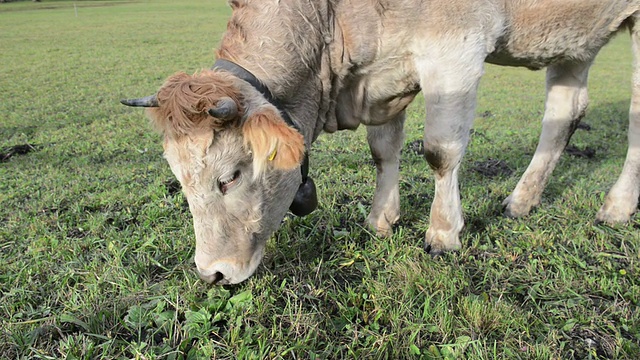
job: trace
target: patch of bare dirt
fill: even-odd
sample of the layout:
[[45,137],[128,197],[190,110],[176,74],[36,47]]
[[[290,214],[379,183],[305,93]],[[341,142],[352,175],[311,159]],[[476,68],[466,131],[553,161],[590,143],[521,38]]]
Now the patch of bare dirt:
[[27,144],[21,144],[3,148],[0,151],[0,162],[7,162],[11,158],[16,155],[25,155],[38,149],[38,146],[36,145],[25,143]]
[[479,173],[484,176],[491,177],[506,175],[510,175],[514,171],[504,161],[497,159],[490,159],[492,158],[482,161],[477,161],[472,164],[471,170]]
[[419,139],[411,142],[406,145],[406,149],[411,152],[417,155],[423,155],[424,153],[424,145],[423,140]]

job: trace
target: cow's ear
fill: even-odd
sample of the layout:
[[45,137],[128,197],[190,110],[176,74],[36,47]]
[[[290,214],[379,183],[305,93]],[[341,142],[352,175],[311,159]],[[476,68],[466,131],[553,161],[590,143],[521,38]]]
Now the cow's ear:
[[269,166],[282,170],[290,170],[300,165],[305,151],[305,145],[303,136],[295,129],[287,125],[281,117],[273,109],[266,109],[250,115],[243,125],[242,130],[245,143],[251,150],[253,154],[254,170],[256,175],[260,174]]

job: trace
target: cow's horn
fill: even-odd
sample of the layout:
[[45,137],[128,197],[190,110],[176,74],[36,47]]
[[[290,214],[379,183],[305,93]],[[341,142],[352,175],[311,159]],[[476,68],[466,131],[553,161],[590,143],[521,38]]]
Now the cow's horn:
[[139,107],[159,107],[158,101],[156,95],[154,95],[156,94],[145,97],[136,99],[126,99],[120,100],[121,103],[128,106]]
[[238,114],[238,107],[235,101],[228,97],[224,97],[220,99],[215,107],[209,109],[208,112],[211,116],[223,120],[230,120],[235,118]]

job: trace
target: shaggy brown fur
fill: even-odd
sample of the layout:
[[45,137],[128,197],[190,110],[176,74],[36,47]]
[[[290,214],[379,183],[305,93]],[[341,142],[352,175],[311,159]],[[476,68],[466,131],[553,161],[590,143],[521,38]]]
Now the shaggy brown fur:
[[186,135],[198,128],[207,127],[213,130],[222,129],[229,120],[225,121],[214,118],[208,114],[207,110],[215,106],[218,100],[223,97],[228,97],[234,100],[238,106],[238,119],[242,117],[244,110],[243,104],[244,98],[234,85],[234,77],[226,73],[207,70],[191,75],[181,72],[170,76],[157,93],[159,107],[147,109],[148,114],[158,128],[165,134],[178,135]]

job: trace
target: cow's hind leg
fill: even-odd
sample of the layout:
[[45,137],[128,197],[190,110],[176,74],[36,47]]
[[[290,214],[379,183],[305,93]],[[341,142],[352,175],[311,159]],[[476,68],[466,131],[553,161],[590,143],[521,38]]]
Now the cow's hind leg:
[[629,116],[628,143],[628,150],[626,159],[620,176],[605,198],[605,203],[596,215],[596,220],[601,222],[614,223],[629,221],[631,216],[636,210],[640,193],[640,22],[638,18],[631,30],[632,43],[632,47],[634,55],[634,60],[632,80],[632,95]]
[[532,208],[539,204],[541,195],[554,168],[577,126],[584,114],[588,103],[587,86],[588,73],[591,63],[572,64],[552,65],[547,69],[546,80],[546,86],[547,94],[541,134],[537,148],[531,162],[512,193],[502,204],[506,206],[505,215],[511,217],[520,217],[529,214]]
[[399,159],[404,137],[403,127],[405,118],[404,111],[388,123],[376,126],[367,126],[367,138],[373,159],[377,168],[376,187],[371,211],[366,221],[376,232],[378,236],[390,236],[392,232],[392,225],[398,220],[400,212],[399,205]]

